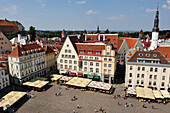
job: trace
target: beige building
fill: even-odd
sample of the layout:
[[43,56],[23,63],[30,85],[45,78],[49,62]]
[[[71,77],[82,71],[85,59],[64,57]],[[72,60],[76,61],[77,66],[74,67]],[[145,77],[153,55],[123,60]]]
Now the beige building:
[[12,44],[11,43],[5,35],[1,32],[0,33],[0,56],[3,54],[9,54],[12,50]]
[[125,86],[128,87],[137,87],[135,86],[147,87],[159,90],[168,90],[170,81],[170,65],[163,55],[159,52],[155,51],[137,51],[127,60],[126,65],[126,69]]
[[8,57],[9,72],[12,78],[12,83],[20,85],[25,82],[30,80],[38,76],[43,76],[45,74],[46,64],[46,57],[45,50],[40,46],[36,44],[26,44],[28,45],[18,46],[11,52],[11,53]]
[[46,74],[56,71],[56,64],[55,60],[56,60],[55,56],[55,52],[50,48],[52,47],[46,46],[45,50],[46,52]]
[[103,81],[109,83],[107,82],[112,83],[114,82],[114,76],[115,74],[117,61],[116,60],[116,54],[114,49],[113,48],[112,44],[110,43],[106,44],[104,51],[103,49],[102,51],[102,68],[101,66],[102,74],[103,75],[102,78]]

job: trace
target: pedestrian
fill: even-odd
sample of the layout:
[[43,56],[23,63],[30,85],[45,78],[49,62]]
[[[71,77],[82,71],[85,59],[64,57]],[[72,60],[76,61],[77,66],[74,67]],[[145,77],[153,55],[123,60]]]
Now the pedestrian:
[[80,105],[77,105],[78,110],[80,107]]
[[133,107],[133,105],[130,101],[129,106]]
[[101,111],[102,111],[102,106],[98,109]]
[[73,113],[76,113],[75,109],[74,111],[73,109]]
[[152,104],[152,109],[155,109],[153,105]]

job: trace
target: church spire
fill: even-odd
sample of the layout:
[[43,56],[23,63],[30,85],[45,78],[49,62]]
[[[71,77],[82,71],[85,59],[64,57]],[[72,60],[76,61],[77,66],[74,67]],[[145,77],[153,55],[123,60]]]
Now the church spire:
[[101,32],[99,30],[99,24],[97,27],[97,33]]
[[152,32],[159,32],[159,26],[158,28],[159,24],[159,2],[158,2],[157,6],[156,17],[155,15],[154,26]]

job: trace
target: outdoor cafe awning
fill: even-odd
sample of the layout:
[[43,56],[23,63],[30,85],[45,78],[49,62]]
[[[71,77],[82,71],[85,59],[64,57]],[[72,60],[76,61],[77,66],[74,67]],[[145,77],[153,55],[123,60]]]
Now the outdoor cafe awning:
[[55,80],[56,81],[63,77],[63,75],[54,74],[50,76],[54,77],[52,78],[51,79],[51,80]]
[[25,85],[33,87],[40,88],[41,88],[49,83],[49,81],[45,81],[38,80],[34,81],[29,81],[22,84]]
[[155,99],[152,89],[148,88],[136,87],[136,92],[137,96],[135,97],[146,98],[151,99]]
[[96,75],[93,77],[93,78],[97,80],[100,80],[100,76]]
[[78,73],[78,75],[76,76],[82,77],[84,75],[82,73]]
[[11,106],[15,103],[25,95],[26,95],[26,92],[12,91],[0,99],[0,108],[2,106],[4,111],[5,110],[8,108],[5,106]]
[[153,90],[153,91],[155,98],[162,99],[164,98],[161,93],[161,92],[157,90]]
[[165,98],[170,98],[170,95],[168,91],[164,90],[160,90],[160,91],[164,97]]
[[64,81],[68,81],[72,79],[74,77],[62,76],[64,77],[60,78],[60,80]]
[[85,87],[93,80],[89,79],[75,77],[74,78],[67,82],[66,84],[69,85],[80,87]]
[[93,79],[94,75],[88,75],[88,78]]
[[111,84],[107,83],[100,82],[94,81],[92,81],[88,86],[88,87],[100,89],[105,90],[110,90],[112,86]]
[[72,76],[75,76],[76,74],[77,73],[70,72],[71,77]]

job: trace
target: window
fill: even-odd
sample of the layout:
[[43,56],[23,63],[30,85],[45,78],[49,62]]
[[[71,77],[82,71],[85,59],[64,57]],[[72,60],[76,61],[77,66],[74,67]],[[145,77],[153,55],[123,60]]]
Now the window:
[[84,62],[84,65],[87,65],[87,62]]
[[63,63],[63,61],[64,60],[60,59],[60,63]]
[[77,70],[77,66],[74,66],[74,70]]
[[137,84],[139,84],[139,80],[137,80]]
[[158,68],[155,68],[155,72],[159,71],[158,70]]
[[153,72],[153,68],[150,68],[150,72]]
[[99,66],[99,63],[96,63],[96,66]]
[[129,77],[132,77],[132,73],[129,73]]
[[80,53],[84,53],[84,50],[81,50]]
[[108,67],[112,67],[112,64],[108,64]]
[[75,55],[72,55],[72,58],[75,58]]
[[142,67],[142,71],[145,71],[145,67]]
[[130,66],[130,70],[134,69],[132,68],[134,67]]
[[99,73],[99,68],[96,68],[96,73]]
[[150,75],[150,79],[152,79],[152,75]]
[[149,85],[153,84],[151,83],[153,82],[149,81]]
[[69,47],[69,45],[66,46]]
[[111,70],[108,70],[108,74],[111,74]]
[[3,42],[0,43],[3,44]]
[[157,57],[157,54],[153,54],[153,57]]
[[144,78],[144,74],[142,74],[142,78]]
[[91,54],[92,54],[92,51],[89,51],[86,53]]
[[165,86],[163,85],[166,83],[162,82],[161,86]]
[[7,44],[7,42],[4,43]]
[[84,71],[87,71],[87,67],[84,67]]
[[141,77],[140,76],[140,74],[137,74],[137,78]]
[[107,67],[107,64],[105,62],[104,67]]
[[104,69],[104,73],[107,73],[107,69]]
[[143,56],[143,54],[141,53],[139,53],[139,56]]
[[67,69],[67,65],[65,65],[65,69]]
[[153,84],[155,87],[156,83],[155,80]]
[[166,54],[166,58],[168,58],[168,54]]
[[90,72],[93,72],[93,68],[90,68]]
[[107,61],[107,58],[104,58],[104,61]]
[[74,61],[74,64],[77,64],[77,61]]
[[109,51],[108,53],[107,51],[107,55],[110,55]]
[[62,54],[62,58],[64,58],[64,54]]
[[98,51],[96,52],[94,53],[96,54],[100,54],[100,52]]
[[88,58],[91,59],[93,59],[93,57]]
[[156,80],[157,79],[157,75],[154,75],[154,79]]
[[146,57],[149,57],[151,55],[149,54],[145,54]]
[[93,62],[90,62],[90,66],[93,66]]
[[83,56],[78,57],[81,58],[83,58]]
[[144,84],[144,81],[142,79],[141,84]]
[[111,57],[110,59],[109,57],[109,61],[112,61]]
[[132,81],[131,78],[130,80],[129,78],[129,85]]
[[71,50],[69,50],[69,53],[71,53]]
[[140,71],[140,67],[138,67],[138,71]]
[[163,72],[166,73],[166,68],[165,69],[164,67]]
[[65,60],[65,63],[67,63],[67,60]]
[[162,80],[165,80],[165,76],[162,76]]
[[65,53],[67,53],[67,50],[65,50]]
[[99,58],[97,57],[95,57],[95,60],[99,60]]
[[72,64],[72,60],[69,60],[69,64]]

